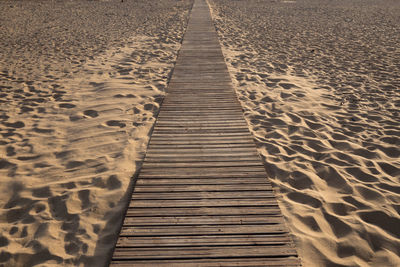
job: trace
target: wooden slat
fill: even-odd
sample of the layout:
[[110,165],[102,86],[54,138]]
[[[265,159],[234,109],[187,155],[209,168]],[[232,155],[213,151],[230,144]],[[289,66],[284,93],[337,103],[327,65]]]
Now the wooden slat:
[[150,139],[148,150],[135,184],[134,192],[131,198],[111,262],[111,266],[296,266],[300,265],[295,249],[264,168],[243,115],[243,110],[232,87],[229,75],[207,5],[204,0],[195,0],[189,23],[168,88]]
[[208,191],[210,192],[215,191],[219,192],[224,191],[241,191],[239,190],[248,191],[254,191],[271,190],[271,186],[267,184],[260,183],[258,184],[229,184],[211,185],[205,184],[207,185],[182,185],[178,184],[170,185],[161,185],[157,186],[141,185],[140,184],[136,186],[136,192],[179,192],[202,191]]
[[164,155],[171,154],[170,152],[174,152],[174,154],[182,154],[180,155],[196,153],[199,156],[203,156],[207,154],[214,154],[217,156],[224,153],[228,157],[241,156],[245,154],[249,155],[253,152],[247,148],[250,148],[250,144],[223,144],[225,143],[220,144],[216,143],[217,144],[205,144],[207,145],[197,144],[186,145],[180,144],[182,145],[176,144],[167,145],[159,144],[154,144],[152,147],[151,153],[164,153]]
[[218,162],[222,163],[225,162],[233,163],[236,162],[243,162],[253,161],[257,160],[253,157],[249,156],[232,156],[231,158],[221,157],[172,157],[166,156],[168,157],[157,156],[159,157],[148,157],[147,162],[150,163],[154,162],[155,163],[170,163],[168,164],[177,163],[193,163],[200,162],[204,163],[209,162],[213,163]]
[[191,124],[200,124],[204,123],[211,124],[228,124],[233,123],[231,124],[238,123],[244,123],[243,120],[235,119],[237,120],[209,120],[205,119],[201,120],[184,120],[172,119],[170,120],[156,123],[158,124],[158,123],[166,125],[171,124],[178,124],[182,125]]
[[151,144],[168,145],[184,145],[199,144],[203,145],[208,144],[232,144],[230,143],[239,144],[254,144],[252,140],[245,138],[191,138],[174,138],[172,141],[170,138],[166,137],[159,137],[151,139]]
[[136,185],[155,185],[155,184],[159,185],[182,184],[188,185],[191,184],[204,184],[217,185],[224,184],[241,183],[245,183],[250,184],[254,183],[258,184],[263,183],[267,180],[264,178],[196,178],[171,178],[167,179],[163,178],[142,178],[137,181]]
[[204,150],[196,151],[191,150],[189,151],[184,150],[176,151],[171,151],[170,153],[164,150],[162,151],[153,150],[148,153],[148,159],[159,158],[161,159],[167,157],[168,159],[179,158],[184,158],[189,159],[193,158],[200,159],[211,159],[215,158],[216,160],[224,158],[225,159],[233,159],[237,157],[242,157],[259,156],[253,154],[254,152],[249,151],[245,151],[241,152],[241,151],[233,153],[228,151],[226,153],[222,152],[208,152]]
[[219,200],[213,199],[191,200],[165,200],[161,202],[158,200],[149,201],[151,200],[137,200],[130,203],[130,207],[132,208],[153,207],[151,208],[177,207],[208,207],[212,206],[216,207],[225,206],[260,206],[277,205],[276,199],[272,198],[265,198],[261,200],[259,199],[255,200],[247,199],[249,200],[243,199],[224,199],[226,200],[218,199]]
[[200,191],[178,192],[163,192],[155,194],[151,192],[136,192],[132,196],[132,200],[141,199],[157,199],[161,201],[163,200],[174,199],[210,199],[210,198],[218,200],[219,199],[232,199],[255,198],[261,198],[269,197],[273,195],[272,186],[269,190],[257,191],[251,190],[253,191],[239,191],[240,193],[237,191]]
[[[203,168],[202,170],[200,167],[200,172],[194,174],[189,171],[190,172],[184,173],[177,172],[171,173],[165,173],[161,171],[157,173],[153,172],[145,173],[141,173],[140,178],[140,179],[157,178],[168,178],[166,179],[172,178],[176,179],[187,178],[197,178],[195,179],[204,178],[214,178],[217,176],[214,174],[205,172]],[[265,178],[264,173],[260,172],[243,172],[239,174],[237,173],[224,173],[218,174],[218,177],[223,178],[232,178],[232,180],[235,178],[254,178],[258,177],[261,178]],[[266,181],[261,184],[270,185],[268,181]],[[202,188],[203,191],[207,188]],[[234,182],[233,180],[232,185]],[[245,189],[242,190],[246,191]],[[217,190],[212,190],[215,191]]]
[[[249,215],[245,217],[241,216],[231,216],[176,216],[154,217],[126,217],[124,223],[125,226],[139,226],[162,225],[239,225],[276,223],[282,223],[284,219],[280,216],[270,216],[267,218],[263,216],[259,215]],[[207,236],[203,236],[203,238],[207,238]]]
[[189,134],[183,133],[185,134],[169,134],[171,135],[165,134],[158,134],[154,133],[153,132],[152,137],[157,137],[161,136],[166,137],[170,137],[171,139],[174,137],[195,137],[193,138],[200,137],[216,137],[220,136],[228,138],[235,137],[237,137],[250,138],[248,133],[231,133],[227,134],[217,133],[203,133],[199,134],[197,133]]
[[195,168],[188,167],[176,168],[171,165],[170,167],[163,169],[146,168],[147,164],[142,166],[141,174],[146,174],[147,176],[150,174],[157,175],[161,174],[166,176],[174,176],[178,177],[190,175],[200,176],[204,174],[213,175],[218,178],[220,174],[229,174],[233,176],[238,173],[244,173],[248,174],[257,173],[263,173],[265,169],[261,166],[254,166],[250,168],[243,166],[239,167],[235,166],[211,167]]
[[238,143],[240,144],[230,143],[214,143],[212,144],[193,144],[187,145],[181,144],[171,144],[167,145],[161,144],[156,144],[152,145],[150,152],[156,151],[154,152],[168,153],[168,151],[172,150],[179,153],[188,153],[192,152],[200,154],[205,153],[226,153],[231,152],[232,157],[237,153],[246,152],[251,154],[251,148],[255,144],[244,144]]
[[212,136],[213,137],[205,136],[201,136],[201,135],[196,137],[190,136],[176,136],[172,139],[168,136],[160,135],[162,136],[158,135],[157,136],[153,136],[151,140],[152,144],[156,142],[170,143],[177,142],[212,142],[217,143],[215,142],[220,142],[227,143],[225,142],[241,143],[245,142],[246,143],[253,143],[254,141],[250,138],[246,136],[246,137],[239,136],[237,137],[234,136],[229,138],[230,137]]
[[118,247],[146,247],[177,246],[181,247],[196,246],[217,246],[228,245],[232,246],[245,245],[281,245],[290,242],[290,238],[285,234],[273,234],[265,235],[259,234],[249,235],[243,234],[245,235],[223,235],[193,236],[178,236],[168,237],[170,236],[159,237],[156,242],[153,237],[133,237],[127,236],[120,239],[117,244]]
[[249,267],[247,266],[257,267],[261,266],[263,267],[268,266],[291,267],[300,266],[299,262],[297,257],[283,257],[285,258],[263,257],[251,258],[247,257],[241,258],[236,257],[232,258],[204,259],[181,259],[175,260],[147,260],[143,261],[139,260],[132,260],[128,259],[120,260],[116,260],[111,263],[111,266],[133,266],[137,267],[154,266],[158,266],[163,267],[163,266],[186,267],[209,267],[242,266]]
[[119,259],[131,258],[136,259],[176,259],[178,254],[180,258],[198,259],[199,258],[216,258],[239,257],[256,257],[268,255],[275,256],[296,255],[296,252],[293,248],[284,246],[259,245],[257,246],[243,246],[221,247],[197,247],[189,249],[185,249],[172,247],[164,248],[121,248],[115,251],[114,258]]
[[196,236],[206,235],[246,234],[267,234],[286,233],[287,231],[285,227],[281,224],[243,225],[217,225],[219,226],[211,225],[180,225],[175,224],[171,225],[161,225],[149,226],[123,226],[120,235],[123,236],[171,236],[194,235],[194,232]]
[[252,215],[259,215],[268,216],[273,215],[280,214],[280,210],[278,206],[252,207],[242,206],[244,207],[196,207],[180,208],[176,207],[172,208],[129,208],[127,211],[127,216],[141,216],[152,215],[156,214],[160,216],[189,216],[200,215],[204,216],[217,215],[225,216],[226,215],[239,215],[243,216]]
[[251,161],[242,161],[210,162],[204,161],[206,162],[174,162],[172,165],[171,162],[147,162],[146,164],[146,168],[156,169],[159,168],[169,168],[173,165],[172,169],[173,168],[187,168],[220,167],[232,167],[241,166],[246,167],[257,166],[261,167],[263,166],[258,159],[253,160]]

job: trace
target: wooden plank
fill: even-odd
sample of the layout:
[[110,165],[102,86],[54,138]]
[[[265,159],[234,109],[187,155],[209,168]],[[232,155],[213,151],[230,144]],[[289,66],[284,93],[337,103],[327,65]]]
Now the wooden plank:
[[178,73],[188,74],[197,71],[197,72],[206,73],[208,74],[217,72],[220,73],[224,73],[228,75],[229,75],[228,69],[223,65],[207,65],[194,64],[190,63],[192,64],[186,64],[184,65],[180,64],[176,66],[175,65],[174,71]]
[[164,163],[169,162],[174,163],[174,162],[178,163],[197,162],[201,161],[204,162],[228,162],[243,161],[258,160],[260,159],[256,156],[238,156],[236,155],[231,157],[221,156],[220,157],[216,156],[205,156],[187,157],[181,156],[175,157],[167,156],[163,155],[165,156],[148,156],[146,162],[153,162]]
[[[206,91],[198,89],[176,89],[172,92],[173,94],[178,93],[176,94],[181,93],[184,91],[188,91],[194,94],[190,97],[182,97],[178,99],[165,100],[164,104],[165,103],[170,104],[175,104],[175,105],[179,104],[194,105],[202,101],[208,101],[203,104],[205,106],[211,104],[232,104],[233,100],[235,104],[237,99],[233,96],[232,96],[231,92],[221,93],[215,94],[214,92],[210,91]],[[195,96],[195,99],[192,97]]]
[[[197,116],[202,115],[207,116],[210,111],[214,112],[213,113],[212,115],[219,115],[224,114],[235,115],[242,116],[242,112],[241,108],[238,107],[234,108],[224,108],[214,107],[217,109],[211,109],[207,107],[203,109],[200,107],[196,109],[186,109],[184,114],[181,113],[178,115],[188,115]],[[176,107],[167,107],[163,109],[163,113],[168,114],[174,114],[179,113],[177,110],[178,108],[179,110],[179,106],[174,106]]]
[[201,58],[199,59],[206,57],[220,57],[222,54],[220,50],[216,49],[213,50],[209,49],[189,49],[185,48],[187,49],[182,49],[179,51],[179,55],[180,59],[187,57],[192,57]]
[[197,168],[220,167],[238,167],[236,166],[249,167],[256,166],[263,167],[263,166],[259,160],[253,160],[251,161],[233,161],[227,162],[229,161],[221,162],[167,162],[146,162],[146,168],[156,169],[163,168],[161,169],[176,168]]
[[159,216],[188,216],[201,215],[203,216],[218,215],[222,216],[227,215],[239,215],[243,216],[254,215],[261,215],[265,216],[276,215],[280,214],[280,210],[278,206],[252,207],[242,207],[206,207],[184,208],[145,208],[147,209],[141,208],[129,208],[127,211],[127,216],[154,216],[155,213]]
[[248,141],[254,142],[252,138],[246,135],[244,136],[232,136],[210,135],[187,135],[173,136],[173,138],[170,136],[159,135],[155,135],[151,137],[152,142],[153,141],[187,141],[185,140],[192,141],[194,140],[199,141],[230,141],[232,142],[243,141],[250,142]]
[[173,116],[192,117],[190,116],[197,117],[206,117],[208,116],[212,118],[215,117],[219,117],[227,115],[232,116],[242,116],[242,111],[238,109],[239,110],[216,110],[211,112],[210,110],[203,110],[197,109],[199,110],[185,110],[184,112],[179,110],[165,110],[164,114],[162,115],[169,116]]
[[[241,225],[256,224],[279,223],[283,223],[283,218],[280,216],[270,216],[267,218],[263,216],[259,215],[249,215],[245,217],[241,216],[231,216],[182,216],[146,217],[126,217],[124,223],[125,226],[139,226],[162,225]],[[203,236],[203,238],[207,238],[207,236]]]
[[164,248],[121,248],[114,253],[114,257],[117,259],[122,259],[126,258],[133,259],[175,259],[179,254],[179,258],[188,258],[192,259],[197,258],[216,258],[239,257],[256,257],[268,255],[269,256],[273,256],[296,255],[296,252],[293,248],[281,246],[265,245],[261,245],[257,246],[249,246],[221,247],[198,247],[190,249],[185,249],[172,247]]
[[[246,149],[249,148],[238,144],[237,146],[229,147],[224,146],[225,144],[220,145],[208,145],[208,147],[204,148],[194,145],[189,145],[192,147],[178,146],[166,146],[158,145],[153,148],[149,153],[149,158],[162,157],[178,157],[176,158],[189,157],[197,158],[206,157],[225,157],[227,162],[230,158],[250,156],[255,156],[252,151]],[[217,150],[220,149],[220,151]]]
[[[171,141],[176,140],[186,140],[184,139],[191,140],[216,140],[214,141],[223,140],[244,140],[253,141],[254,139],[249,136],[244,132],[236,132],[226,133],[224,134],[222,130],[221,132],[198,132],[188,133],[184,132],[178,133],[168,133],[154,132],[154,138],[156,139],[165,138]],[[157,130],[163,130],[163,128],[157,126]],[[187,127],[183,126],[179,127],[184,129]],[[186,128],[191,128],[190,126]]]
[[151,144],[154,145],[165,145],[163,146],[169,145],[172,147],[178,147],[181,145],[187,145],[188,149],[190,145],[196,146],[200,146],[204,148],[216,146],[231,147],[246,147],[249,145],[254,145],[254,141],[249,138],[237,138],[233,139],[223,138],[184,138],[186,137],[180,138],[175,138],[171,139],[162,135],[151,139]]
[[[254,144],[253,140],[239,140],[241,139],[233,140],[225,140],[220,140],[174,140],[170,141],[164,140],[151,140],[151,144],[155,146],[167,146],[176,148],[183,147],[187,148],[192,147],[210,148],[213,147],[225,147],[227,144],[229,148],[234,146],[232,145],[237,145],[233,147],[247,147],[247,145],[254,145]],[[258,160],[260,159],[258,158],[254,158]]]
[[[190,93],[192,94],[189,96],[183,96],[178,99],[167,99],[167,103],[186,104],[202,103],[203,105],[223,103],[221,104],[228,104],[236,103],[235,99],[237,99],[233,94],[232,96],[232,91],[226,91],[223,87],[211,88],[197,88],[199,84],[193,84],[189,87],[185,88],[181,88],[167,87],[171,90],[169,94],[183,94],[183,92]],[[215,90],[219,90],[219,93],[215,93]]]
[[194,103],[185,103],[175,102],[177,103],[171,102],[173,103],[167,103],[164,105],[165,110],[174,110],[178,108],[180,109],[184,108],[189,109],[195,108],[199,109],[212,110],[241,110],[238,106],[233,104],[234,103],[219,103],[219,106],[214,106],[217,105],[213,103],[209,103],[205,105],[197,105]]
[[243,183],[250,184],[254,183],[257,184],[266,182],[266,178],[196,178],[167,178],[169,179],[163,178],[142,178],[137,180],[137,185],[152,185],[156,184],[158,185],[181,184],[191,185],[196,184],[208,184],[212,185],[240,183],[241,184]]
[[[247,129],[248,132],[247,124],[243,124],[235,126],[236,125],[230,126],[232,125],[220,125],[222,126],[206,125],[199,126],[191,125],[185,125],[167,126],[169,125],[164,126],[160,126],[156,125],[155,129],[162,131],[166,131],[170,130],[174,131],[178,130],[182,130],[183,129],[181,128],[202,131],[200,130],[207,131],[211,131],[211,130],[217,133],[231,130],[235,130],[245,133],[243,132],[247,132],[242,130]],[[165,115],[171,115],[172,112],[170,112]]]
[[222,131],[227,130],[238,130],[243,131],[244,129],[248,130],[247,125],[243,124],[234,126],[230,125],[216,125],[218,126],[212,125],[202,125],[198,126],[194,125],[158,125],[154,127],[154,131],[167,131],[172,130],[170,131],[183,130],[197,130],[201,131],[201,130],[205,131],[209,131],[211,130],[215,131],[222,130]]
[[261,266],[263,267],[267,266],[292,267],[301,266],[299,262],[297,257],[256,257],[258,258],[245,257],[241,258],[236,257],[232,258],[204,259],[191,259],[147,260],[130,260],[132,259],[117,260],[112,262],[110,266],[122,266],[120,267],[129,266],[141,267],[150,266],[158,266],[163,267],[163,266],[186,267],[224,267],[241,266],[250,267],[248,266],[257,267]]
[[283,245],[291,241],[287,234],[276,234],[264,235],[260,234],[250,235],[242,234],[244,235],[219,235],[197,236],[164,236],[155,238],[151,237],[133,237],[129,236],[120,238],[117,244],[118,247],[159,247],[163,246],[174,247],[205,246],[235,246],[242,245],[240,246],[249,245]]
[[222,179],[216,178],[202,178],[198,179],[188,178],[142,178],[137,180],[137,185],[149,186],[160,185],[160,186],[165,185],[205,185],[221,185],[244,184],[257,184],[264,183],[266,179],[264,178],[226,178]]
[[[204,173],[198,173],[194,175],[190,174],[186,174],[176,173],[172,174],[164,173],[141,173],[139,179],[150,178],[174,178],[178,179],[185,178],[189,179],[190,178],[233,178],[253,178],[255,177],[264,178],[266,177],[265,172],[253,172],[231,173],[223,173],[216,176],[214,174],[210,173],[206,173],[202,172]],[[270,185],[269,181],[266,180],[264,183]]]
[[238,234],[267,234],[286,233],[286,228],[280,224],[267,224],[263,225],[217,225],[219,226],[211,225],[177,225],[155,226],[147,226],[143,227],[139,226],[123,226],[120,235],[123,236],[166,236],[199,235],[222,235],[231,234],[229,235]]
[[225,148],[225,152],[229,151],[233,151],[231,149],[248,148],[255,143],[251,142],[244,143],[224,142],[215,142],[210,143],[202,142],[198,142],[194,141],[189,144],[187,144],[183,142],[174,142],[176,143],[170,142],[166,143],[154,141],[150,143],[153,147],[152,146],[153,150],[169,149],[173,149],[178,152],[180,150],[197,149],[199,154],[200,152],[209,149],[216,149],[220,148],[222,153]]
[[[265,172],[261,170],[253,170],[257,167],[249,168],[245,168],[240,171],[233,171],[229,172],[220,170],[219,172],[213,171],[209,171],[210,168],[182,168],[178,169],[168,168],[168,170],[154,169],[147,168],[145,163],[141,172],[138,178],[152,178],[156,177],[173,178],[198,178],[211,177],[215,178],[224,177],[265,177]],[[230,168],[232,167],[223,167],[220,169]],[[267,181],[264,183],[267,184]]]
[[[195,102],[195,101],[191,102],[187,101],[182,101],[182,99],[176,100],[170,100],[166,102],[162,103],[164,108],[174,107],[178,105],[182,107],[194,107],[192,106],[201,107],[217,108],[220,107],[228,107],[237,109],[238,107],[236,103],[232,102],[233,98],[232,95],[229,99],[225,99],[227,98],[227,96],[218,94],[219,95],[208,95],[198,96],[204,98],[202,99],[209,101],[206,103],[200,104]],[[215,105],[218,103],[218,106]]]
[[255,145],[253,144],[255,143],[235,143],[231,142],[233,143],[212,143],[204,144],[200,143],[194,144],[171,144],[159,143],[151,144],[153,150],[158,150],[173,149],[178,152],[180,150],[196,150],[197,153],[201,153],[201,151],[208,151],[210,152],[217,149],[221,152],[229,152],[227,151],[236,152],[241,152],[246,151],[251,152],[250,147]]
[[[203,111],[217,111],[215,112],[222,111],[222,112],[229,111],[241,111],[241,109],[237,106],[232,105],[222,104],[219,106],[205,105],[201,106],[191,105],[186,105],[182,103],[178,103],[173,105],[168,105],[162,110],[169,111],[174,111],[180,109],[190,109],[191,112],[198,111],[198,112]],[[186,113],[189,110],[185,110]]]
[[162,153],[165,155],[170,154],[180,154],[180,155],[196,153],[198,155],[202,155],[213,154],[217,155],[230,153],[230,156],[240,155],[240,153],[245,154],[250,154],[254,152],[250,149],[250,145],[246,144],[218,144],[196,145],[164,145],[160,144],[158,145],[154,144],[149,152],[151,153],[155,152]]
[[207,100],[207,104],[202,105],[198,106],[195,102],[189,102],[189,98],[185,101],[185,99],[183,99],[172,101],[168,101],[168,103],[166,103],[166,108],[169,106],[176,106],[189,108],[196,107],[211,107],[211,105],[222,105],[219,107],[225,107],[227,106],[232,108],[241,109],[241,108],[236,105],[236,107],[231,104],[235,103],[236,99],[232,98],[227,99],[227,97],[211,96],[207,95],[203,95],[195,94],[198,95],[199,100],[206,102]]
[[[175,112],[184,109],[184,113],[181,115],[196,115],[196,111],[198,113],[197,116],[202,115],[200,116],[205,116],[212,112],[216,112],[217,115],[226,113],[226,112],[230,111],[234,112],[230,115],[239,114],[243,114],[238,111],[242,111],[241,107],[231,105],[234,100],[235,99],[231,99],[231,104],[226,103],[217,101],[217,99],[210,100],[206,97],[203,97],[202,101],[207,101],[209,105],[197,106],[193,103],[184,104],[180,102],[173,103],[175,102],[168,103],[164,110],[169,113]],[[219,107],[215,105],[221,104]],[[214,104],[214,107],[210,106]]]
[[221,157],[231,159],[229,158],[242,157],[258,156],[259,155],[254,155],[254,152],[250,151],[230,153],[229,151],[226,153],[222,152],[218,153],[207,152],[203,150],[199,153],[194,152],[194,153],[189,152],[185,150],[186,151],[181,151],[171,150],[171,152],[165,151],[151,150],[153,151],[149,151],[148,155],[148,159],[159,158],[165,158],[165,157],[173,159],[176,158],[186,158],[191,159],[189,158],[204,159],[220,158]]
[[197,199],[228,199],[259,198],[263,198],[273,196],[272,186],[269,190],[255,191],[254,190],[250,191],[210,191],[212,192],[204,191],[200,191],[178,192],[158,192],[156,195],[152,192],[136,192],[132,196],[132,200],[147,199],[156,199],[160,200],[177,199],[190,199],[188,200]]
[[[219,96],[207,94],[203,94],[197,93],[192,92],[192,94],[196,95],[199,100],[206,102],[208,103],[200,106],[198,107],[208,107],[211,105],[223,105],[228,106],[228,105],[232,107],[232,101],[234,105],[237,100],[233,98],[228,98],[224,96]],[[179,99],[172,101],[168,101],[167,105],[176,105],[189,107],[196,106],[196,102],[188,102],[191,100],[187,99]],[[236,105],[236,108],[240,109],[240,107]],[[182,103],[185,102],[187,103]]]
[[187,69],[177,72],[174,76],[175,79],[179,79],[182,78],[186,81],[186,78],[193,78],[193,73],[194,71],[198,71],[197,79],[196,80],[190,79],[191,83],[197,80],[198,79],[205,77],[210,77],[211,80],[218,79],[218,81],[225,80],[229,77],[227,69],[206,69],[206,70],[198,68]]
[[[209,114],[205,116],[201,116],[197,115],[198,116],[188,115],[184,115],[180,117],[169,115],[160,114],[159,117],[160,120],[167,120],[174,119],[178,121],[223,121],[224,119],[227,120],[233,120],[238,118],[237,116],[227,115],[226,117],[222,116]],[[244,133],[241,135],[248,135],[248,132]],[[213,134],[217,134],[219,133],[215,133]],[[222,134],[224,133],[220,133],[218,134]]]
[[168,185],[151,186],[147,185],[137,185],[136,192],[179,192],[202,191],[207,191],[211,192],[215,191],[219,192],[224,191],[256,191],[271,190],[271,186],[263,183],[258,184],[232,184],[210,185],[205,184],[201,185],[181,185],[177,184],[168,186]]
[[[185,157],[191,154],[195,157],[199,156],[212,155],[221,157],[225,157],[226,160],[220,160],[223,161],[229,161],[230,158],[239,157],[246,155],[253,158],[249,161],[253,161],[255,160],[259,161],[259,157],[250,150],[252,144],[254,147],[254,143],[244,143],[227,143],[223,142],[213,143],[208,144],[204,142],[196,142],[194,141],[190,143],[178,142],[173,143],[173,142],[164,143],[161,141],[150,142],[153,148],[149,152],[150,157],[156,154],[165,156],[169,156],[169,154],[181,155],[181,157]],[[224,156],[220,155],[224,154]]]
[[232,128],[220,129],[187,129],[184,128],[180,129],[157,129],[158,133],[174,134],[175,133],[246,133],[247,129],[243,128],[236,129]]
[[[170,94],[178,94],[183,96],[181,97],[183,98],[167,100],[170,101],[176,101],[181,102],[185,100],[191,102],[198,100],[208,100],[216,103],[220,101],[224,102],[235,99],[236,95],[231,95],[234,93],[233,89],[226,88],[226,85],[211,84],[191,83],[185,84],[182,83],[178,84],[172,84],[171,87],[168,87]],[[185,91],[187,94],[188,92],[192,95],[182,95]],[[202,103],[201,101],[198,102]],[[218,93],[215,92],[218,91]]]
[[163,134],[153,133],[151,137],[152,139],[155,138],[168,138],[169,140],[173,140],[177,138],[182,138],[180,139],[187,138],[194,138],[192,139],[201,138],[230,138],[234,139],[239,138],[255,140],[245,133],[225,133],[227,134],[219,133],[190,133],[170,134]]
[[165,117],[169,118],[190,119],[214,120],[212,119],[221,120],[225,119],[228,120],[234,120],[238,118],[243,118],[243,114],[239,112],[240,110],[231,113],[226,111],[222,112],[205,112],[207,111],[201,112],[179,112],[175,110],[170,110],[170,111],[163,113],[161,117],[159,118],[164,120]]
[[162,201],[156,200],[151,201],[149,200],[136,200],[133,202],[131,202],[129,207],[134,208],[155,208],[160,207],[158,208],[177,207],[208,207],[212,206],[216,207],[225,206],[260,206],[277,205],[276,199],[272,198],[267,198],[263,199],[224,199],[218,199],[218,202],[214,199],[191,200],[166,200]]
[[[226,85],[231,81],[228,77],[222,78],[222,74],[220,78],[216,77],[212,78],[211,74],[210,76],[205,79],[206,78],[197,77],[199,78],[192,77],[192,79],[189,78],[185,79],[180,78],[180,79],[175,78],[171,78],[171,83],[183,84],[192,83],[192,84],[197,83],[207,84],[211,84],[215,85],[216,84],[222,85]],[[195,65],[197,61],[198,60],[193,60],[193,58],[190,58],[191,62],[192,60]]]
[[[192,82],[188,81],[182,82],[177,81],[179,80],[172,81],[172,79],[168,86],[168,88],[171,84],[172,88],[179,88],[186,89],[190,88],[191,89],[207,89],[210,91],[213,89],[221,89],[221,88],[227,91],[230,89],[233,93],[234,92],[231,86],[230,81],[213,81],[212,83]],[[198,62],[195,63],[198,64]]]
[[[237,173],[265,173],[265,169],[261,166],[255,166],[251,168],[247,168],[244,166],[232,166],[214,167],[194,168],[190,166],[186,167],[176,168],[169,168],[168,171],[171,174],[177,174],[184,175],[188,174],[197,176],[198,175],[204,174],[204,172],[215,175],[224,174],[231,174],[235,175]],[[145,163],[142,168],[141,174],[149,174],[166,173],[163,170],[147,168]]]

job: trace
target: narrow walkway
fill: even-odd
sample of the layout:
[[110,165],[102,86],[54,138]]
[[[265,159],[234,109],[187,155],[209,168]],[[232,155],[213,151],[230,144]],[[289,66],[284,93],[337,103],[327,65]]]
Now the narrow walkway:
[[168,90],[168,94],[162,105],[142,168],[140,172],[112,260],[111,266],[293,266],[299,266],[297,254],[289,235],[264,168],[259,157],[231,83],[208,7],[204,0],[196,0],[194,5],[186,34]]

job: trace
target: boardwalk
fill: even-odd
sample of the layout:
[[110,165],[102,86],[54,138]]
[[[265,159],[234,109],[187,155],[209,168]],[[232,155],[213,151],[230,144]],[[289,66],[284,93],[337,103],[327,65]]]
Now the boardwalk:
[[193,9],[185,37],[168,90],[168,94],[162,105],[142,168],[138,177],[130,205],[111,262],[111,266],[293,266],[299,266],[299,261],[264,169],[243,116],[242,110],[233,89],[207,5],[204,0],[196,0]]

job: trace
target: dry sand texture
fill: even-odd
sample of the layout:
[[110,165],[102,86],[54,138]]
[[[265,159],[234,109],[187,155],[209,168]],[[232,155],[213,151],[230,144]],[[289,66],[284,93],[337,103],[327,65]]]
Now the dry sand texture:
[[209,0],[233,82],[245,112],[245,116],[256,139],[259,151],[262,155],[268,173],[279,192],[281,206],[297,242],[299,252],[305,266],[400,266],[400,35],[400,2],[386,0],[312,1]]
[[92,266],[101,266],[110,251],[119,229],[118,219],[130,194],[128,189],[131,178],[143,156],[154,117],[165,93],[165,88],[177,54],[186,25],[192,1],[165,0],[161,1],[129,0],[122,3],[118,1],[99,2],[89,1],[0,1],[0,136],[0,208],[0,266],[43,266],[58,265],[67,266],[88,263]]

